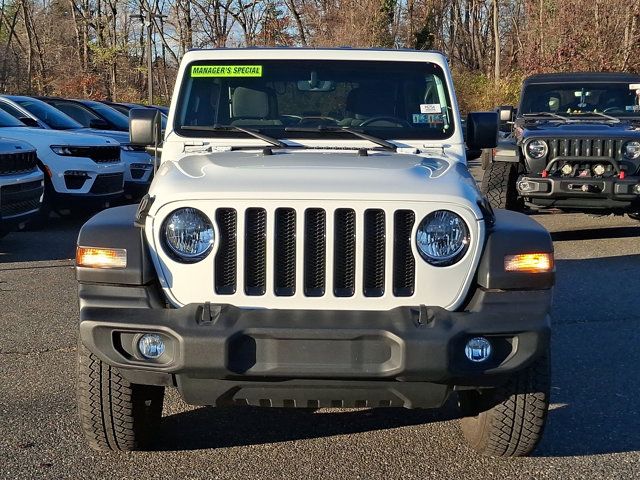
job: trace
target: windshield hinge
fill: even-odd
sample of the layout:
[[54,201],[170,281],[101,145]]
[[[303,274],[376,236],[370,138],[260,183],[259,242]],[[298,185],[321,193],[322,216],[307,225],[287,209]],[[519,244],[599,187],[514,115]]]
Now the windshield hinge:
[[211,148],[209,144],[201,141],[195,141],[193,142],[189,142],[184,144],[183,152],[186,153],[200,152],[204,152],[211,151]]

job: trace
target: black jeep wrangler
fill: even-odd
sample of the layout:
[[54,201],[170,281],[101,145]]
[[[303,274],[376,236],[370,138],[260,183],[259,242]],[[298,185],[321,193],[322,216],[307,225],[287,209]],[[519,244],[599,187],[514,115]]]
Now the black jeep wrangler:
[[501,129],[506,133],[495,150],[485,170],[481,188],[493,207],[517,210],[527,207],[536,210],[548,208],[582,212],[626,214],[635,219],[640,219],[640,76],[620,73],[560,73],[531,76],[524,81],[519,107],[499,107]]

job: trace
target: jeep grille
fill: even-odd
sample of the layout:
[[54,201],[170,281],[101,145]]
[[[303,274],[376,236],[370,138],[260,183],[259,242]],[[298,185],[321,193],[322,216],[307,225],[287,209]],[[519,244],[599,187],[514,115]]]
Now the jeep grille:
[[[296,292],[296,279],[302,275],[305,297],[322,297],[327,295],[327,276],[331,275],[332,291],[328,294],[338,297],[353,297],[356,293],[356,275],[362,275],[362,294],[366,297],[381,297],[388,287],[395,297],[407,297],[413,295],[415,282],[415,261],[411,246],[411,236],[416,214],[410,210],[395,210],[392,222],[383,209],[367,209],[359,218],[354,209],[340,208],[328,213],[324,208],[308,208],[299,210],[291,208],[277,208],[270,219],[265,208],[250,208],[240,211],[230,208],[218,208],[215,215],[220,241],[214,264],[215,292],[219,295],[231,295],[241,288],[246,296],[261,296],[267,292],[267,271],[273,271],[273,287],[275,296],[293,296]],[[237,285],[238,241],[243,241],[244,285]],[[357,230],[356,224],[362,221],[363,241],[362,260],[356,261]],[[386,262],[393,262],[392,278],[385,278]],[[267,240],[273,238],[273,259],[268,258]],[[244,239],[238,239],[238,222],[244,222]],[[387,258],[387,242],[393,242],[391,258]],[[301,220],[303,236],[299,240],[296,233],[300,231],[298,224]],[[304,261],[298,264],[296,257],[301,251]],[[360,265],[361,271],[356,273],[356,265]],[[302,241],[302,248],[298,248],[298,241]],[[273,269],[266,268],[272,261]],[[273,230],[273,237],[266,233]]]
[[36,168],[37,162],[36,151],[28,151],[26,152],[21,152],[9,153],[0,155],[0,175],[7,175],[32,171]]
[[591,139],[587,138],[575,139],[564,139],[550,138],[545,140],[549,147],[549,159],[551,160],[555,158],[564,156],[583,157],[592,157],[603,156],[610,157],[619,161],[623,160],[622,149],[625,140],[617,139]]

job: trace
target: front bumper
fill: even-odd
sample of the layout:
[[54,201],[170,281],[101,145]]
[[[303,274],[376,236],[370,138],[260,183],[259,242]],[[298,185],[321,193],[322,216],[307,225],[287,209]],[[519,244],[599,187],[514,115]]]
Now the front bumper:
[[[406,406],[437,407],[445,401],[451,389],[499,385],[512,373],[527,366],[548,349],[550,332],[549,309],[551,290],[502,292],[477,291],[466,312],[450,312],[438,307],[401,307],[388,311],[334,311],[241,309],[228,305],[189,305],[176,309],[158,308],[161,296],[149,287],[121,287],[80,283],[80,336],[83,343],[104,362],[119,368],[134,383],[177,385],[185,401],[195,404],[247,403],[256,405],[337,406]],[[472,363],[464,356],[464,346],[469,339],[480,335],[489,338],[495,351],[485,363]],[[145,360],[137,350],[137,341],[143,333],[158,333],[166,343],[165,353],[158,360]]]
[[10,229],[25,222],[39,211],[44,191],[44,187],[41,173],[38,171],[36,175],[31,175],[26,178],[35,178],[35,180],[31,180],[20,183],[14,183],[0,186],[0,220],[4,229]]
[[530,206],[539,207],[552,207],[569,209],[637,210],[640,206],[640,189],[640,176],[630,176],[623,179],[616,177],[543,177],[539,175],[527,175],[519,178],[517,184],[518,192]]

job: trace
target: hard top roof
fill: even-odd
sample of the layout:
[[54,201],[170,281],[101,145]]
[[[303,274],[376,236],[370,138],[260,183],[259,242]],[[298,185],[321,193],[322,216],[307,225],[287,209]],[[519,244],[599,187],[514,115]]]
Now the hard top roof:
[[578,72],[574,73],[566,72],[556,73],[538,74],[527,77],[524,81],[524,85],[533,84],[556,83],[598,82],[611,82],[634,83],[640,83],[640,75],[636,74],[617,72]]
[[250,47],[244,48],[193,49],[188,51],[183,58],[183,65],[191,61],[204,60],[273,60],[341,60],[364,61],[405,61],[430,62],[446,66],[446,58],[441,52],[409,49],[387,49],[375,48],[363,49],[342,47],[338,48],[281,47]]

